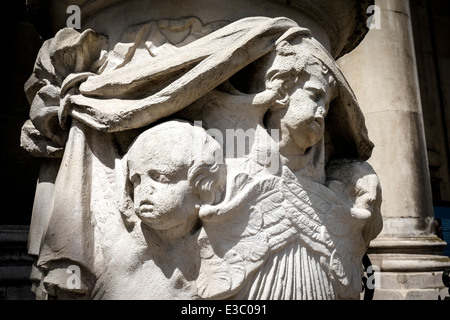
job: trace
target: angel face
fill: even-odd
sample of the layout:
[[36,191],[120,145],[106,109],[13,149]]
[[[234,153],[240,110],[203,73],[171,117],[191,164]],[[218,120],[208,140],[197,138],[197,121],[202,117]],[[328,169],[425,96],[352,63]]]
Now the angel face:
[[324,137],[325,127],[325,118],[329,109],[329,104],[332,99],[332,89],[329,79],[330,77],[319,62],[306,66],[305,70],[309,77],[303,81],[297,81],[289,97],[289,102],[288,106],[273,113],[273,118],[271,122],[271,127],[279,129],[281,134],[280,151],[286,155],[300,155],[305,153],[309,148],[317,143]]
[[178,227],[185,227],[188,231],[196,223],[197,217],[195,213],[195,209],[198,199],[191,191],[191,184],[188,178],[188,173],[189,165],[183,156],[182,152],[172,153],[173,146],[169,145],[164,146],[159,144],[157,148],[145,149],[146,156],[142,157],[140,152],[130,152],[128,161],[129,169],[129,178],[133,186],[134,192],[134,206],[136,215],[146,224],[152,228],[160,230],[166,230]]
[[225,190],[226,180],[226,167],[216,161],[216,155],[218,151],[222,151],[220,144],[205,132],[204,128],[193,126],[186,122],[174,120],[162,123],[145,131],[134,141],[129,150],[127,162],[129,174],[128,178],[132,186],[129,196],[133,199],[135,214],[148,226],[153,229],[162,231],[171,229],[171,233],[183,236],[194,230],[198,224],[200,207],[204,204],[215,204],[222,199]]

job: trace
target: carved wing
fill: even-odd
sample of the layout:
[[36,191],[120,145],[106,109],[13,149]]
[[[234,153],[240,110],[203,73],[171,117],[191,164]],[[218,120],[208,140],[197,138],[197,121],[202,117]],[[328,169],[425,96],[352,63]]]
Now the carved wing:
[[362,267],[361,261],[366,249],[362,230],[369,220],[370,216],[356,208],[348,205],[332,190],[321,184],[308,180],[299,181],[288,180],[283,183],[283,192],[286,200],[284,204],[289,216],[294,220],[299,232],[300,245],[305,247],[311,255],[317,258],[324,273],[328,274],[329,280],[333,282],[336,298],[358,298],[361,290]]
[[[361,287],[361,259],[365,250],[360,254],[355,250],[354,235],[358,230],[352,222],[351,209],[329,189],[313,181],[297,181],[273,176],[259,179],[241,174],[233,181],[234,186],[241,185],[240,189],[218,206],[204,208],[201,212],[204,224],[199,239],[202,256],[202,263],[197,281],[198,291],[201,298],[277,299],[340,298],[355,297],[355,290],[359,294]],[[274,290],[274,286],[285,289]]]

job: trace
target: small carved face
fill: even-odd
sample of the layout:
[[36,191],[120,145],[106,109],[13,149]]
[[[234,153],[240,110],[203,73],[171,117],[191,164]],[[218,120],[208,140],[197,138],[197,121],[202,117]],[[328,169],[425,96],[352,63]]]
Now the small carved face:
[[129,167],[129,178],[133,186],[134,192],[134,206],[137,216],[146,224],[152,228],[160,230],[168,230],[177,227],[185,227],[187,231],[196,223],[197,219],[195,212],[195,206],[199,199],[191,192],[191,185],[188,179],[188,172],[189,166],[181,150],[174,150],[173,146],[168,144],[164,145],[160,144],[150,149],[137,149],[129,153],[128,163]]
[[290,96],[288,107],[284,109],[279,123],[281,127],[282,133],[289,133],[283,137],[291,141],[283,141],[287,144],[295,144],[295,148],[291,146],[291,149],[296,149],[296,152],[302,154],[310,147],[316,144],[324,137],[325,127],[325,118],[328,112],[331,95],[331,89],[328,80],[329,76],[324,72],[323,67],[319,64],[313,64],[306,67],[306,72],[311,76],[304,83],[300,83],[295,86]]

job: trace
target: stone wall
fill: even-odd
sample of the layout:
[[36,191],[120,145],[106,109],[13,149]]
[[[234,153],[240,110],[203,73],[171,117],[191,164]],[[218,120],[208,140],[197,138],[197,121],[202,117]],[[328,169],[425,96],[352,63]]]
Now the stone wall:
[[42,41],[27,18],[25,1],[10,1],[7,6],[7,12],[2,20],[4,35],[6,39],[2,47],[2,55],[5,60],[6,74],[0,119],[0,163],[2,167],[1,180],[4,184],[2,190],[1,197],[2,209],[0,215],[0,300],[33,299],[34,296],[30,290],[30,283],[29,278],[31,267],[31,259],[27,253],[27,240],[37,176],[39,171],[40,160],[31,156],[20,147],[20,132],[23,122],[28,118],[29,106],[23,90],[23,86],[32,71],[36,55],[41,45]]
[[29,224],[40,160],[33,157],[20,147],[20,131],[24,121],[28,118],[29,106],[24,91],[24,84],[31,74],[36,56],[42,42],[27,18],[25,0],[21,6],[21,1],[14,1],[14,7],[9,7],[8,16],[8,26],[3,29],[8,31],[6,37],[7,50],[2,50],[4,56],[7,75],[5,93],[3,97],[0,121],[0,147],[2,151],[0,155],[0,162],[3,169],[1,179],[4,183],[5,188],[2,194],[2,212],[0,224],[25,225]]
[[416,0],[411,0],[411,10],[418,69],[421,98],[423,112],[429,165],[434,205],[450,206],[450,176],[449,169],[450,153],[450,79],[450,47],[447,32],[450,27],[450,2],[443,0],[432,1]]
[[0,226],[0,300],[23,300],[34,299],[34,295],[31,291],[31,285],[29,280],[31,269],[32,258],[27,254],[26,243],[28,236],[28,226],[11,226]]

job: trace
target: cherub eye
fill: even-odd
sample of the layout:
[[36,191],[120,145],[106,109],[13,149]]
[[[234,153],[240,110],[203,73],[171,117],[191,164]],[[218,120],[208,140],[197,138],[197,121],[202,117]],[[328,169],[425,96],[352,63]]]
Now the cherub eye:
[[164,183],[169,183],[170,181],[169,177],[166,175],[156,171],[150,171],[149,174],[150,178],[155,181],[157,182]]
[[322,91],[317,90],[313,90],[310,92],[310,96],[313,101],[316,102],[320,101],[323,97],[324,95]]
[[134,174],[130,177],[130,181],[133,185],[135,187],[139,185],[141,181],[139,174]]

